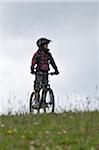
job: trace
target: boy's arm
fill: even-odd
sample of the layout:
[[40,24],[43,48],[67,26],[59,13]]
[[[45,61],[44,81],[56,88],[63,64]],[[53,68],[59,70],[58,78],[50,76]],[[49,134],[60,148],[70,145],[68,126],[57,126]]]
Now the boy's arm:
[[31,63],[31,68],[30,66],[31,70],[32,75],[34,72],[34,67],[37,62],[36,59],[37,59],[36,56],[36,52],[33,56]]
[[50,58],[50,63],[55,70],[55,74],[59,74],[58,68],[57,67],[53,57],[52,58],[52,54]]

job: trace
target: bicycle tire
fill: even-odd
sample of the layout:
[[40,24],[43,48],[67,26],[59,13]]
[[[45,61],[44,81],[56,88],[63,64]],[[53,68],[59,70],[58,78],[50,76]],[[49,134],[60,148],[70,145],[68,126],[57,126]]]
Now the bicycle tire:
[[54,112],[55,108],[55,102],[53,90],[50,88],[48,89],[50,96],[50,97],[52,104],[52,114]]
[[31,114],[32,112],[32,106],[33,100],[33,96],[35,92],[32,92],[30,97],[29,110]]
[[[55,103],[53,90],[50,88],[48,88],[45,94],[45,92],[42,92],[43,95],[42,96],[44,101],[47,102],[46,99],[48,93],[49,91],[50,102],[48,103],[48,107],[49,108],[45,107],[43,108],[45,113],[47,113],[48,112],[47,108],[48,110],[48,108],[52,110],[49,111],[51,113],[53,113],[55,108]],[[51,107],[52,105],[52,108]]]
[[[34,113],[34,109],[32,107],[33,101],[36,99],[33,99],[33,96],[35,96],[35,92],[32,92],[30,98],[29,109],[30,113]],[[39,107],[36,112],[39,113]]]

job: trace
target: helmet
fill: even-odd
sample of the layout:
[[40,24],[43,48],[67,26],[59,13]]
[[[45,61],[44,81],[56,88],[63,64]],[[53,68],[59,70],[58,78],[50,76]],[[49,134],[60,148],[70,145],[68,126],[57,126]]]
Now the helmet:
[[48,44],[52,41],[50,40],[45,38],[42,38],[38,39],[36,43],[38,47],[40,47],[45,44]]

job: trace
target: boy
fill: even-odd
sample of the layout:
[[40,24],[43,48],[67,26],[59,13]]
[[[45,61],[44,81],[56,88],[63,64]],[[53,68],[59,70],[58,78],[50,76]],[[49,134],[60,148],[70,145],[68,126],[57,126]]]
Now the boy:
[[[37,42],[38,50],[33,56],[31,64],[31,73],[36,75],[36,77],[34,83],[34,89],[36,93],[36,101],[38,106],[39,95],[40,87],[41,89],[41,85],[42,83],[45,87],[48,83],[48,71],[50,70],[49,65],[50,63],[55,71],[54,74],[58,75],[59,73],[58,69],[54,60],[50,52],[49,53],[48,45],[51,41],[51,40],[44,38],[40,38]],[[34,69],[35,65],[36,67],[36,72]]]

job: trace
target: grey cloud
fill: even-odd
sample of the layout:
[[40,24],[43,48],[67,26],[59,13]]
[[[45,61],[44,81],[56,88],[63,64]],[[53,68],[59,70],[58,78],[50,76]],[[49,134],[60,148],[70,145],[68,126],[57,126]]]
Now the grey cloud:
[[97,20],[97,12],[98,8],[97,7],[97,3],[7,3],[5,4],[4,5],[4,29],[4,33],[9,36],[30,36],[34,33],[40,32],[39,31],[39,30],[43,32],[45,31],[48,32],[53,32],[54,34],[61,33],[62,28],[63,28],[65,32],[69,32],[66,30],[70,29],[71,30],[75,30],[75,28],[82,31],[85,30],[89,30],[95,26],[96,26]]
[[[53,40],[51,47],[51,51],[55,57],[56,60],[59,67],[60,73],[60,80],[64,79],[64,85],[66,89],[71,88],[86,89],[86,94],[98,81],[97,70],[98,58],[97,56],[99,47],[98,42],[98,15],[99,17],[98,10],[98,3],[91,3],[85,2],[87,3],[5,3],[3,13],[3,30],[4,48],[4,52],[6,56],[15,62],[17,70],[20,62],[24,69],[24,61],[26,63],[31,56],[32,50],[37,49],[36,44],[34,44],[39,36],[47,36]],[[66,76],[67,72],[68,70],[68,79]],[[8,72],[12,73],[13,69]]]

